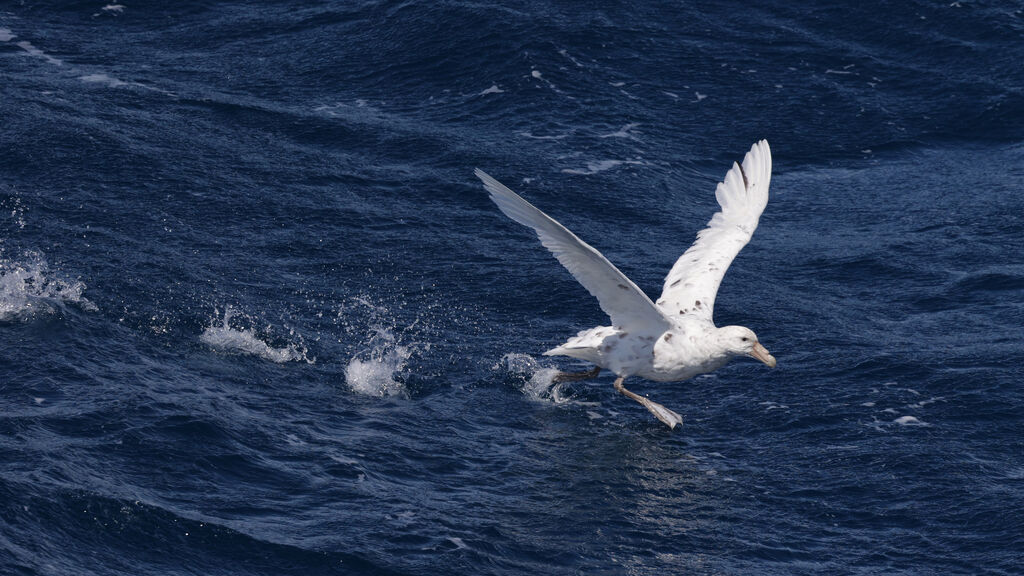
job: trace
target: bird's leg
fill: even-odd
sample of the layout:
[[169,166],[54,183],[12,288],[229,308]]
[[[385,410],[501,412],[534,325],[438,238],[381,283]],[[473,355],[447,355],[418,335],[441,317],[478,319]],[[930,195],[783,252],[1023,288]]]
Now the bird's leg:
[[632,392],[625,388],[622,383],[626,376],[620,376],[614,381],[614,386],[617,391],[641,404],[651,412],[656,417],[672,429],[678,424],[682,424],[682,417],[678,414],[653,401]]
[[573,382],[591,379],[597,376],[602,368],[596,367],[591,370],[582,372],[560,372],[554,376],[553,383],[569,382]]

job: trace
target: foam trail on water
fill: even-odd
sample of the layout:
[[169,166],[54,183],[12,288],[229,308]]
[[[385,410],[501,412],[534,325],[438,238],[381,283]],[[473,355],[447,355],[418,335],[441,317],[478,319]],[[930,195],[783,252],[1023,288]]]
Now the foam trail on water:
[[102,84],[112,87],[121,87],[129,84],[105,74],[99,73],[92,74],[79,76],[79,80],[87,83]]
[[560,371],[555,368],[543,366],[532,357],[524,354],[510,353],[504,355],[500,361],[491,368],[495,370],[504,370],[512,375],[522,379],[521,389],[525,395],[535,400],[549,399],[557,403],[567,402],[569,398],[562,395],[562,384],[554,383],[554,378]]
[[576,175],[590,175],[617,167],[621,165],[644,165],[645,162],[638,160],[603,160],[588,162],[587,167],[578,169],[563,169],[561,172]]
[[345,369],[346,381],[349,387],[357,393],[374,396],[408,396],[407,389],[394,377],[403,371],[414,350],[409,347],[399,344],[391,330],[384,328],[377,328],[374,335],[371,339],[369,348],[353,357]]
[[31,56],[44,59],[49,63],[62,66],[64,64],[62,60],[53,57],[36,47],[27,41],[20,41],[15,43],[18,46]]
[[291,361],[304,361],[311,364],[315,361],[308,358],[305,350],[293,345],[275,348],[259,338],[253,330],[231,328],[230,319],[235,315],[229,306],[225,311],[223,321],[219,325],[215,323],[205,329],[200,336],[200,340],[214,349],[223,352],[253,355],[278,363],[283,363]]
[[0,321],[7,321],[30,318],[40,313],[51,314],[63,309],[67,303],[75,304],[88,311],[93,311],[97,308],[82,295],[86,287],[81,281],[69,282],[61,279],[51,270],[42,255],[37,253],[28,253],[26,262],[15,262],[0,258]]

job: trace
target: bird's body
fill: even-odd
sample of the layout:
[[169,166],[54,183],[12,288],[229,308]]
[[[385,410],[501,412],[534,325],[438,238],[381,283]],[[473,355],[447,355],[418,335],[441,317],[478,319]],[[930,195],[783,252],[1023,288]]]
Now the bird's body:
[[685,380],[699,374],[712,371],[725,364],[730,357],[713,345],[714,328],[698,321],[682,319],[675,322],[670,329],[657,334],[640,331],[631,333],[611,326],[602,326],[582,331],[562,345],[547,351],[543,354],[567,356],[590,362],[621,376],[638,376],[652,381],[673,382]]
[[[715,295],[728,266],[750,239],[767,202],[771,171],[771,154],[766,140],[753,145],[742,164],[735,163],[715,192],[721,207],[693,244],[677,261],[666,278],[662,294],[656,303],[598,252],[560,224],[484,172],[476,171],[496,204],[510,218],[535,230],[542,242],[584,287],[597,299],[613,324],[582,331],[562,345],[547,351],[544,355],[563,355],[591,362],[616,374],[615,389],[646,406],[660,420],[673,427],[683,421],[679,415],[624,388],[621,382],[630,375],[661,382],[681,381],[719,368],[736,355],[748,355],[774,368],[775,361],[750,329],[738,326],[715,327],[712,317]],[[597,374],[596,370],[579,375],[588,378]]]

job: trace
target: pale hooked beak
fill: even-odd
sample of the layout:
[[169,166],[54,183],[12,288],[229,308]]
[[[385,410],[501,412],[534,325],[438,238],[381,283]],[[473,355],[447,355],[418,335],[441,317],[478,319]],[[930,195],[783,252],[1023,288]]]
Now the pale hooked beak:
[[776,359],[770,354],[766,348],[762,346],[759,342],[755,342],[753,348],[749,354],[752,357],[762,362],[773,369],[776,365]]

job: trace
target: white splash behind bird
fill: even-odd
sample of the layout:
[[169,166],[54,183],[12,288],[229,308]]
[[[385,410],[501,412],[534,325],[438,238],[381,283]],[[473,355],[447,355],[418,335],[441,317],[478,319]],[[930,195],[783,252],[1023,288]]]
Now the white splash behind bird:
[[753,145],[741,164],[735,163],[715,191],[720,208],[687,251],[676,262],[665,279],[662,295],[656,303],[595,249],[501,183],[479,169],[475,171],[499,209],[510,218],[535,230],[542,243],[598,301],[603,311],[610,317],[612,325],[583,330],[565,343],[543,354],[571,356],[598,365],[589,372],[560,374],[560,381],[594,378],[603,367],[616,374],[615,389],[644,406],[671,429],[683,422],[680,415],[623,387],[623,381],[631,375],[662,382],[680,381],[717,369],[736,356],[750,356],[773,368],[777,361],[758,340],[753,330],[740,326],[715,327],[712,316],[715,297],[726,270],[740,250],[749,242],[767,203],[772,164],[769,145],[764,139]]

